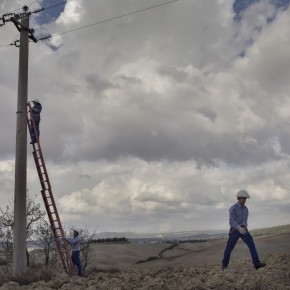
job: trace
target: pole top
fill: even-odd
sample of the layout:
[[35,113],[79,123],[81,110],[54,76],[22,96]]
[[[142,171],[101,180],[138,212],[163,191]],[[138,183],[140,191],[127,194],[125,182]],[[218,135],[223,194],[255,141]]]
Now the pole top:
[[29,7],[25,5],[25,6],[22,7],[23,11],[26,13],[29,9]]

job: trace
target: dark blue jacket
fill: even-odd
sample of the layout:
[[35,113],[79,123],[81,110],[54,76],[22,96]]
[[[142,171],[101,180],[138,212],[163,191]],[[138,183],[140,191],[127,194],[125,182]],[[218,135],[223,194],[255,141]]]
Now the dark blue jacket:
[[32,113],[34,118],[38,118],[40,121],[40,114],[42,110],[42,105],[40,103],[34,102],[33,101],[34,106],[32,108]]

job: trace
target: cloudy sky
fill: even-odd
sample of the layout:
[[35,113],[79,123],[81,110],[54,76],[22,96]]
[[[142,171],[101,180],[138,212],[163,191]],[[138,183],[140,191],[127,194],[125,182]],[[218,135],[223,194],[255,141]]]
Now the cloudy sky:
[[[41,128],[41,143],[59,212],[64,224],[87,225],[100,231],[168,232],[173,230],[228,229],[228,208],[236,202],[235,195],[238,189],[247,189],[252,197],[246,202],[250,211],[249,228],[259,228],[290,223],[290,17],[289,0],[236,1],[232,0],[181,0],[110,21],[80,29],[89,25],[167,2],[162,0],[72,0],[63,5],[53,6],[61,2],[44,0],[29,5],[31,12],[43,6],[48,9],[31,16],[30,23],[37,37],[52,35],[49,40],[30,43],[29,60],[29,99],[39,98],[43,105]],[[4,46],[18,39],[19,34],[14,25],[9,22],[0,28],[0,53],[1,59],[0,82],[1,100],[0,145],[0,202],[3,207],[14,195],[14,162],[19,48]],[[28,189],[39,197],[40,186],[29,146],[28,151]],[[24,5],[31,4],[21,0],[0,1],[0,13],[16,11]]]

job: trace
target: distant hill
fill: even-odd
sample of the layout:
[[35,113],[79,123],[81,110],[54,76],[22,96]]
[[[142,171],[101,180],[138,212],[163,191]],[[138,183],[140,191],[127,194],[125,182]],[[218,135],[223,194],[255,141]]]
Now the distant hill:
[[[223,238],[228,236],[228,229],[226,230],[203,230],[183,231],[163,233],[162,232],[156,233],[147,233],[125,232],[103,232],[96,235],[97,239],[107,238],[111,238],[118,237],[116,238],[125,237],[130,241],[133,242],[160,242],[171,241],[197,239],[212,239]],[[278,226],[273,227],[258,229],[251,230],[251,234],[255,236],[271,235],[287,233],[290,233],[290,224],[286,225]]]
[[259,229],[255,229],[251,231],[251,234],[255,236],[275,235],[290,233],[290,224],[286,224],[288,225],[284,225],[278,226],[265,228]]
[[221,237],[227,235],[227,231],[221,230],[220,231],[214,230],[207,230],[199,231],[185,231],[175,232],[161,233],[163,232],[155,233],[147,233],[125,232],[106,232],[100,233],[96,235],[96,239],[110,238],[119,237],[126,237],[130,241],[141,241],[146,242],[161,241],[171,241],[189,239],[204,239]]
[[[124,232],[107,232],[97,233],[94,240],[101,239],[127,238],[129,242],[138,243],[153,243],[170,242],[190,240],[204,240],[226,238],[228,235],[228,230],[219,230],[221,231],[213,230],[206,230],[202,231],[184,231],[164,233],[146,233]],[[279,235],[280,234],[290,233],[290,224],[272,227],[251,230],[251,234],[254,236]],[[32,249],[41,248],[40,244],[36,241],[27,241],[27,246]]]

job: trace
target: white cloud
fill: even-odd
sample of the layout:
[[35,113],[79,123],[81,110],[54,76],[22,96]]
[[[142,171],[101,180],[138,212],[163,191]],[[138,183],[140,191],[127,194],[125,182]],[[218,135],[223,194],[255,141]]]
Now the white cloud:
[[64,11],[61,14],[56,21],[56,24],[63,24],[66,26],[71,25],[69,24],[79,23],[81,19],[82,3],[82,1],[71,1],[67,3],[66,3]]
[[[86,174],[90,177],[89,187],[75,192],[69,192],[59,199],[60,208],[65,217],[74,218],[78,217],[81,222],[89,224],[92,228],[98,225],[114,232],[125,225],[127,230],[136,230],[147,229],[147,231],[162,231],[167,222],[167,230],[171,231],[177,228],[191,229],[193,225],[195,229],[212,228],[226,228],[227,224],[228,207],[235,202],[235,192],[241,188],[247,188],[252,196],[249,202],[250,210],[260,209],[261,203],[268,207],[274,202],[286,200],[289,194],[289,186],[280,182],[288,175],[285,171],[289,163],[269,163],[257,168],[250,167],[242,169],[227,168],[223,170],[216,168],[209,168],[197,169],[195,162],[177,163],[152,162],[148,163],[137,159],[123,159],[113,165],[109,163],[82,163],[69,174],[72,176],[85,169]],[[271,223],[279,223],[278,219],[272,217]],[[268,212],[261,214],[267,219]],[[220,213],[218,218],[213,216],[218,212]],[[160,221],[154,224],[153,220]],[[94,183],[97,178],[98,184]]]

